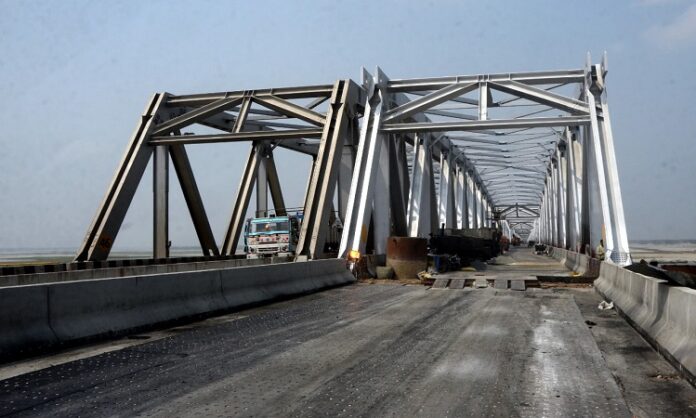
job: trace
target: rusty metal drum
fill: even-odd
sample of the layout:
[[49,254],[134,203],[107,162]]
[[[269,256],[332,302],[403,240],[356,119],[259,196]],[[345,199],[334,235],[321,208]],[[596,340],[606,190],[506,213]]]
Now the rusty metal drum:
[[390,237],[387,239],[386,256],[386,264],[393,269],[397,279],[416,279],[418,273],[427,269],[427,239],[423,238],[399,237]]

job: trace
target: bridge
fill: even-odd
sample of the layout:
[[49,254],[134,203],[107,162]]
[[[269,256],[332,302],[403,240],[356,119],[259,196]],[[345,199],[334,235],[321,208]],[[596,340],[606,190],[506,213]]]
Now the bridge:
[[[72,263],[3,267],[0,277],[0,415],[281,415],[628,416],[695,415],[696,291],[633,271],[607,98],[607,59],[594,64],[589,57],[583,69],[489,74],[392,80],[383,69],[362,70],[361,81],[339,80],[331,84],[180,95],[159,92],[150,99]],[[429,239],[449,231],[485,230],[543,245],[543,250],[517,247],[464,269],[390,284],[360,277],[356,265],[383,265],[390,237]],[[239,251],[247,217],[289,214],[274,155],[278,147],[312,157],[303,199],[296,251],[292,258],[272,257],[247,260]],[[187,152],[190,147],[231,142],[248,142],[248,154],[222,242],[216,242]],[[149,259],[109,259],[132,200],[150,163],[153,175],[153,249]],[[170,254],[169,214],[170,163],[183,193],[200,247],[200,256],[174,257]],[[602,239],[607,259],[593,258],[594,248]],[[613,309],[597,310],[603,300],[613,301]]]

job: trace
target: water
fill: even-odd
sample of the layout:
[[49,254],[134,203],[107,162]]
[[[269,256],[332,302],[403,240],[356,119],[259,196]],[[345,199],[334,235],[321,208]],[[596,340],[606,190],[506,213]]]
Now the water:
[[[634,261],[646,260],[696,262],[696,240],[636,240],[630,242],[630,248]],[[75,255],[76,248],[26,248],[24,249],[0,249],[0,264],[60,263],[72,261]],[[150,249],[135,249],[111,252],[110,259],[150,258],[152,253]],[[191,246],[189,247],[175,247],[171,249],[171,256],[175,257],[192,256],[201,256],[203,252],[197,247]],[[237,252],[242,252],[241,246]]]

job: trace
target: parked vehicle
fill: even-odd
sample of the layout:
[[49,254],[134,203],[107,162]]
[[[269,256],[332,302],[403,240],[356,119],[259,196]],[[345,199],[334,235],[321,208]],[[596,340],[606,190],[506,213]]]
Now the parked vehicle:
[[245,251],[248,259],[253,259],[261,257],[280,256],[295,256],[301,220],[300,216],[294,215],[287,216],[278,216],[247,219],[244,232],[244,239]]

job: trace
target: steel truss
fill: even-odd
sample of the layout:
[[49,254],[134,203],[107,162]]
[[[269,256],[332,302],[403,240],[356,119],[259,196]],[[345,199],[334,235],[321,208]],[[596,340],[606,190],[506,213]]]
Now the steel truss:
[[[402,80],[391,80],[378,67],[374,76],[363,70],[363,85],[368,99],[363,122],[340,254],[364,253],[369,247],[382,254],[388,234],[404,234],[401,225],[407,225],[405,235],[426,237],[437,227],[475,228],[489,226],[495,220],[504,231],[526,238],[531,237],[551,245],[579,250],[596,244],[603,237],[611,260],[620,264],[631,263],[604,84],[607,63],[598,64],[575,70],[526,73],[494,74]],[[412,148],[410,184],[394,167],[407,166],[406,153],[393,153],[390,149]],[[395,193],[402,193],[408,192],[407,204],[390,204]],[[515,114],[514,107],[526,107],[526,113]],[[592,208],[601,208],[601,216],[592,216]]]
[[[256,212],[268,212],[267,198],[269,190],[276,213],[284,214],[285,206],[272,151],[277,146],[311,155],[314,161],[304,206],[304,221],[299,237],[298,254],[312,258],[321,258],[333,205],[332,197],[339,182],[347,189],[349,182],[340,169],[346,158],[351,158],[357,137],[353,134],[359,115],[362,91],[352,80],[341,80],[329,85],[177,96],[165,93],[155,94],[144,113],[76,257],[76,261],[99,261],[107,258],[150,158],[153,162],[154,209],[153,214],[153,258],[168,258],[168,163],[172,159],[204,256],[233,255],[239,241],[253,190],[257,191]],[[223,243],[217,248],[186,151],[186,144],[250,141],[249,153]],[[195,124],[217,129],[221,133],[209,135],[182,135],[180,130]],[[315,107],[328,100],[327,112],[318,112]],[[297,104],[294,99],[312,99],[308,106]]]
[[[148,105],[78,254],[77,261],[106,259],[149,159],[154,160],[154,258],[167,257],[168,163],[170,157],[184,194],[204,255],[234,254],[254,187],[258,189],[256,207],[258,212],[268,211],[268,190],[278,211],[285,207],[272,152],[277,145],[315,157],[304,204],[304,219],[299,241],[300,257],[321,258],[330,217],[335,204],[344,225],[338,256],[385,252],[386,238],[391,235],[426,237],[438,228],[477,228],[498,225],[505,233],[575,250],[591,248],[603,237],[610,260],[619,264],[631,263],[605,88],[606,61],[575,70],[496,74],[400,80],[392,80],[378,67],[373,75],[363,69],[361,86],[347,79],[329,85],[177,96],[157,93]],[[222,247],[216,246],[185,150],[185,145],[239,141],[252,143]],[[180,130],[194,123],[217,129],[220,133],[201,135],[182,135]],[[329,102],[326,112],[317,111],[318,103]],[[298,104],[295,99],[310,99],[310,104]]]

